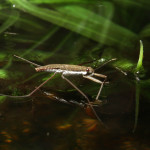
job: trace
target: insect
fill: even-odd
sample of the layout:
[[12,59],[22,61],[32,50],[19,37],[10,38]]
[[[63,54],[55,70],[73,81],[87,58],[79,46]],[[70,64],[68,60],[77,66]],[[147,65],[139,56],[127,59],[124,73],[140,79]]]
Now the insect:
[[[37,67],[34,69],[38,72],[44,71],[47,72],[53,73],[53,75],[51,76],[45,81],[33,90],[33,91],[26,95],[20,96],[14,96],[2,94],[0,94],[1,96],[14,97],[14,98],[21,97],[28,97],[35,93],[36,91],[50,80],[57,74],[61,74],[62,79],[66,80],[69,84],[79,92],[87,101],[89,106],[93,112],[95,116],[98,120],[100,122],[103,124],[101,120],[98,116],[91,103],[88,97],[73,83],[65,76],[69,76],[82,75],[82,77],[90,80],[99,84],[100,84],[100,87],[97,94],[95,102],[96,101],[100,101],[98,100],[104,84],[105,83],[109,83],[107,82],[106,82],[107,76],[103,75],[104,74],[95,73],[93,68],[84,66],[77,65],[61,64],[51,64],[43,66],[41,66],[28,60],[18,56],[14,55],[16,57],[33,65]],[[105,79],[102,81],[100,80],[95,78],[95,77],[99,77]],[[109,62],[113,60],[117,60],[115,59],[111,59]]]

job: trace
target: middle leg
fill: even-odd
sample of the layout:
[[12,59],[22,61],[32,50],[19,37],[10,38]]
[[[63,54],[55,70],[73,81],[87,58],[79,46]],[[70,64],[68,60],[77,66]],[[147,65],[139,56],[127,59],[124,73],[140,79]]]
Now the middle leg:
[[95,110],[91,104],[89,99],[79,88],[68,79],[62,74],[62,78],[65,80],[73,87],[83,96],[85,97],[88,103],[88,104],[93,112],[98,121],[104,126],[103,122],[102,121],[98,116]]

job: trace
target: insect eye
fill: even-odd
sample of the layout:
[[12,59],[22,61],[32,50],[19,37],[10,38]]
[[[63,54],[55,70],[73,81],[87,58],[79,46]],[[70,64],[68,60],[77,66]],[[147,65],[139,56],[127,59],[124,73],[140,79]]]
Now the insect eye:
[[87,74],[90,74],[90,69],[88,67],[86,70]]

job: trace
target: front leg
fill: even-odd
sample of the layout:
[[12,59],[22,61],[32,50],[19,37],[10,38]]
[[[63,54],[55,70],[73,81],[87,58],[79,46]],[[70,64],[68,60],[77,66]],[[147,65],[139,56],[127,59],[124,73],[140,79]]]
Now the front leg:
[[83,77],[88,79],[92,81],[97,83],[102,84],[103,82],[97,79],[92,76],[88,75],[84,75]]
[[94,82],[101,84],[100,88],[97,94],[95,102],[97,100],[98,100],[103,87],[104,83],[108,83],[109,82],[105,82],[107,78],[107,76],[100,74],[95,73],[92,75],[98,76],[104,78],[104,81],[101,81],[97,79],[92,76],[88,75],[85,76],[85,74],[83,77],[88,79]]

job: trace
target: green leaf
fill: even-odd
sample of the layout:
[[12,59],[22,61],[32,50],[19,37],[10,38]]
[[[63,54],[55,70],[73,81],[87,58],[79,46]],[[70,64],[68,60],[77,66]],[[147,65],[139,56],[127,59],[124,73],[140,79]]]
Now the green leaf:
[[88,9],[84,8],[80,6],[70,5],[66,7],[65,6],[60,8],[56,7],[54,9],[50,9],[39,7],[28,2],[29,1],[19,0],[12,0],[12,3],[16,5],[17,8],[37,17],[57,25],[78,33],[91,39],[98,42],[101,42],[108,45],[113,45],[131,47],[134,45],[134,41],[137,39],[137,35],[129,30],[114,23],[109,19],[99,15]]
[[8,18],[0,27],[0,33],[2,33],[3,32],[11,26],[18,20],[19,16],[19,15],[18,11],[12,11],[10,16]]
[[142,63],[143,61],[143,44],[141,40],[140,41],[140,51],[138,63],[137,62],[136,72],[138,72],[143,69]]

